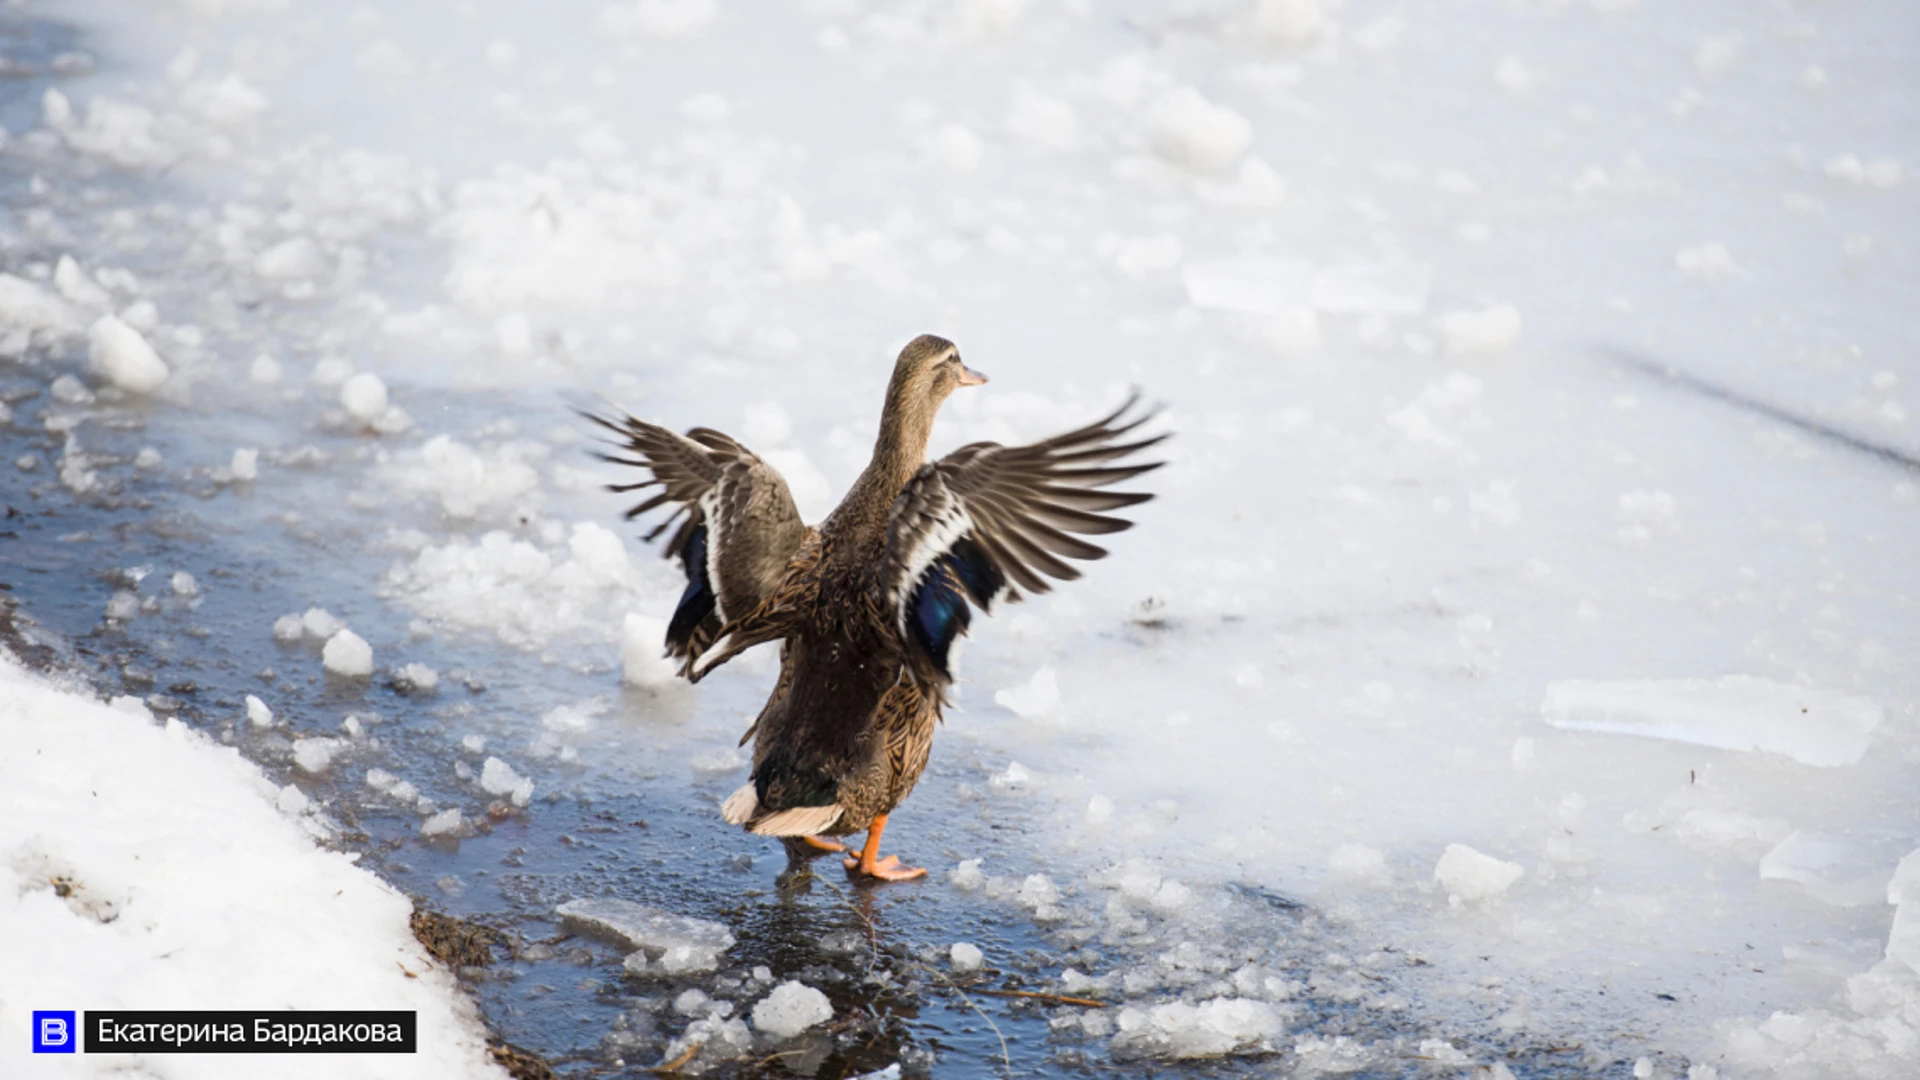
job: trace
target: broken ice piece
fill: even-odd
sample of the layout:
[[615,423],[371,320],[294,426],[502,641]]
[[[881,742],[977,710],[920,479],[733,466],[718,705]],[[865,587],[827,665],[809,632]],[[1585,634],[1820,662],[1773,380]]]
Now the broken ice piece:
[[1786,837],[1758,861],[1759,876],[1763,879],[1795,881],[1817,898],[1833,906],[1850,907],[1877,902],[1883,890],[1885,862],[1875,866],[1871,854],[1839,837],[1810,830],[1798,830]]
[[1608,732],[1656,738],[1734,750],[1776,752],[1813,767],[1856,764],[1866,752],[1869,734],[1884,716],[1880,706],[1868,699],[1815,688],[1780,683],[1737,674],[1716,680],[1689,679],[1604,681],[1572,680],[1549,683],[1541,708],[1544,721],[1565,730]]
[[834,1014],[830,1002],[821,991],[797,981],[787,981],[775,987],[768,996],[754,1006],[751,1017],[754,1028],[776,1039],[791,1039],[815,1025],[831,1019]]
[[1449,844],[1436,865],[1434,877],[1447,891],[1450,904],[1455,905],[1486,900],[1503,895],[1525,872],[1520,865],[1495,858],[1463,844]]
[[[735,938],[725,926],[620,899],[606,898],[581,898],[557,906],[555,913],[564,921],[585,932],[615,939],[659,962],[658,968],[669,973],[679,973],[712,970],[718,966],[719,954],[732,947]],[[630,956],[627,964],[629,971],[652,971],[655,965],[638,966]]]

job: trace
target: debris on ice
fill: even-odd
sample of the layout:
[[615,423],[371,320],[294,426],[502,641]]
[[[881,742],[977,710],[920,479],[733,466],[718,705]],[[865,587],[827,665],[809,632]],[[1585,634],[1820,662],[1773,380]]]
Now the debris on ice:
[[656,969],[672,974],[714,970],[718,965],[720,954],[733,946],[735,939],[726,926],[615,898],[586,898],[567,901],[554,910],[561,919],[579,929],[619,940],[636,952],[627,958],[626,969],[639,973]]
[[1458,843],[1448,845],[1435,867],[1434,877],[1448,893],[1449,902],[1455,906],[1492,899],[1505,893],[1525,872],[1519,864],[1501,860]]
[[351,630],[343,628],[327,639],[322,652],[323,664],[326,670],[334,674],[351,678],[362,678],[370,676],[373,670],[373,655],[370,645]]
[[135,393],[146,394],[156,390],[169,376],[169,368],[140,333],[115,315],[106,315],[95,322],[89,330],[91,366],[94,370],[122,388]]
[[752,1009],[751,1017],[754,1028],[776,1039],[790,1039],[810,1028],[831,1019],[833,1015],[831,1003],[821,991],[797,981],[787,981],[777,986]]
[[1565,730],[1619,733],[1743,751],[1762,751],[1785,754],[1802,764],[1832,767],[1856,763],[1866,754],[1870,733],[1882,722],[1883,709],[1872,700],[1827,690],[1784,684],[1752,676],[1734,675],[1715,680],[1693,679],[1601,681],[1573,680],[1549,683],[1541,708],[1544,721]]

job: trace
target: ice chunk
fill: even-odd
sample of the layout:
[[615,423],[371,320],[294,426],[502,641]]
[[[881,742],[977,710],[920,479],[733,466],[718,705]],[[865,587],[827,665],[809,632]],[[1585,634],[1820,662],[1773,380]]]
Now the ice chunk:
[[985,873],[981,870],[982,858],[962,860],[950,875],[950,880],[954,887],[962,891],[976,891],[985,884]]
[[456,833],[461,829],[463,822],[461,811],[455,807],[431,815],[423,822],[420,828],[422,834],[428,836],[436,836]]
[[437,671],[424,663],[416,662],[408,662],[397,675],[395,680],[404,690],[424,694],[430,694],[436,691],[439,683],[439,675]]
[[253,382],[263,385],[272,385],[280,383],[283,373],[281,364],[271,355],[262,354],[255,357],[249,368],[249,377]]
[[316,774],[326,771],[331,765],[334,754],[344,746],[339,740],[328,738],[305,738],[295,742],[293,751],[296,764],[304,771]]
[[1439,325],[1450,353],[1456,355],[1503,352],[1517,341],[1522,329],[1521,315],[1511,304],[1502,304],[1479,310],[1452,310],[1442,316]]
[[483,765],[480,781],[481,787],[490,794],[508,796],[516,806],[525,807],[530,800],[534,785],[532,780],[521,776],[507,763],[496,757],[488,757]]
[[198,594],[197,582],[193,575],[185,571],[177,571],[170,576],[169,585],[175,595],[183,597],[190,597]]
[[1299,46],[1309,44],[1322,34],[1334,28],[1335,24],[1326,14],[1321,0],[1255,0],[1247,14],[1247,29],[1258,39],[1284,46]]
[[1550,683],[1541,707],[1543,718],[1549,725],[1568,730],[1629,734],[1742,751],[1766,751],[1784,754],[1803,764],[1828,767],[1855,764],[1865,755],[1870,733],[1882,722],[1882,707],[1868,699],[1815,688],[1794,686],[1742,674],[1715,679],[1595,681],[1575,680]]
[[1029,769],[1017,762],[1010,762],[1006,769],[992,775],[988,778],[988,786],[997,792],[1010,793],[1025,790],[1031,786],[1033,775]]
[[1794,881],[1824,902],[1838,906],[1856,906],[1877,902],[1883,891],[1884,862],[1876,867],[1868,852],[1840,837],[1809,830],[1799,830],[1790,834],[1759,860],[1758,868],[1761,879]]
[[984,955],[979,948],[969,943],[961,942],[952,945],[949,951],[949,957],[952,969],[957,973],[969,973],[979,970],[984,964]]
[[1250,257],[1239,259],[1191,262],[1182,267],[1182,280],[1190,303],[1200,309],[1253,314],[1276,314],[1310,305],[1314,297],[1316,270],[1311,263],[1287,259]]
[[1337,877],[1356,881],[1375,882],[1386,880],[1387,875],[1384,855],[1376,849],[1356,843],[1345,843],[1336,848],[1329,858],[1329,869]]
[[1091,825],[1099,825],[1111,820],[1115,808],[1112,799],[1102,794],[1095,794],[1089,800],[1085,815],[1086,822]]
[[253,263],[254,272],[267,279],[289,281],[317,276],[325,270],[326,258],[317,243],[308,237],[296,236],[267,248],[256,256]]
[[629,612],[625,617],[622,629],[622,679],[627,685],[651,689],[671,685],[679,678],[677,665],[665,653],[666,620],[652,616]]
[[1172,163],[1202,172],[1222,172],[1235,164],[1251,142],[1251,126],[1245,118],[1230,108],[1210,101],[1193,87],[1185,86],[1172,91],[1159,100],[1148,117],[1148,142],[1153,151]]
[[1897,906],[1886,949],[1886,955],[1907,965],[1915,974],[1920,974],[1920,848],[1902,858],[1887,886],[1887,901]]
[[333,674],[353,678],[363,678],[371,675],[373,668],[373,655],[370,645],[351,630],[343,628],[330,637],[323,648],[322,656],[324,668]]
[[606,898],[586,898],[567,901],[555,909],[558,917],[584,931],[618,939],[630,947],[658,959],[665,970],[672,972],[711,970],[718,965],[719,954],[734,945],[734,937],[725,926],[620,899]]
[[255,481],[258,477],[258,464],[259,450],[251,448],[240,448],[233,451],[228,469],[234,479],[240,481]]
[[304,635],[304,625],[300,616],[290,614],[278,618],[273,625],[272,634],[275,640],[284,643],[298,642]]
[[353,375],[342,384],[339,397],[342,406],[353,418],[369,425],[378,419],[386,412],[389,402],[388,390],[379,376],[368,372],[361,372]]
[[777,1039],[789,1039],[816,1025],[831,1019],[833,1015],[832,1005],[821,991],[797,981],[787,981],[777,986],[753,1008],[751,1015],[754,1028]]
[[1707,243],[1679,250],[1674,257],[1675,267],[1688,276],[1703,280],[1713,281],[1741,275],[1745,272],[1734,260],[1725,245],[1720,243]]
[[1312,305],[1319,311],[1335,314],[1416,315],[1426,309],[1432,274],[1430,268],[1408,264],[1382,263],[1331,266],[1321,271],[1314,280],[1311,297]]
[[105,609],[105,618],[117,622],[126,622],[136,618],[140,610],[140,600],[136,593],[125,590],[120,590],[111,595]]
[[250,694],[245,696],[245,707],[249,721],[256,727],[267,727],[272,725],[274,721],[274,713],[259,697]]
[[136,393],[147,394],[159,388],[169,375],[169,368],[140,333],[116,316],[108,314],[96,321],[90,329],[90,360],[93,370],[124,389]]
[[0,273],[0,326],[33,331],[37,330],[63,334],[74,332],[77,328],[75,310],[61,297],[33,282],[9,273]]
[[1261,1001],[1235,997],[1212,999],[1199,1004],[1173,1002],[1146,1009],[1131,1007],[1121,1010],[1114,1048],[1133,1054],[1145,1053],[1174,1058],[1210,1057],[1262,1047],[1264,1043],[1282,1032],[1281,1016],[1273,1006]]
[[345,628],[345,624],[324,609],[315,607],[309,609],[300,617],[303,628],[307,635],[323,641]]
[[1034,719],[1049,715],[1057,709],[1061,696],[1054,670],[1049,666],[1041,666],[1027,682],[1019,686],[997,691],[994,698],[996,704],[1013,712],[1024,719]]
[[1436,864],[1434,876],[1447,891],[1450,903],[1455,905],[1486,900],[1503,895],[1525,872],[1519,864],[1503,861],[1461,844],[1450,844]]
[[289,784],[281,789],[276,800],[277,807],[284,813],[291,815],[296,815],[304,813],[310,808],[311,804],[307,796],[294,785]]

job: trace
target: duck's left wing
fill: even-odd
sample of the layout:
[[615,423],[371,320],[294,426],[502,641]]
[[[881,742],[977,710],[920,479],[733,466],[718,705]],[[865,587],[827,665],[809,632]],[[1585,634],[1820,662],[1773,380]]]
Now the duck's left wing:
[[1150,410],[1127,418],[1139,401],[1136,393],[1112,413],[1084,427],[1037,443],[1012,448],[989,442],[971,444],[921,468],[894,502],[878,588],[884,605],[893,618],[917,677],[943,685],[953,678],[948,662],[952,644],[970,625],[969,603],[987,612],[998,597],[1050,591],[1049,579],[1072,580],[1081,576],[1069,561],[1104,558],[1106,550],[1075,536],[1120,532],[1132,523],[1109,513],[1150,500],[1149,493],[1107,491],[1107,487],[1161,467],[1161,462],[1130,464],[1121,461],[1162,441],[1167,435],[1128,438],[1155,414]]

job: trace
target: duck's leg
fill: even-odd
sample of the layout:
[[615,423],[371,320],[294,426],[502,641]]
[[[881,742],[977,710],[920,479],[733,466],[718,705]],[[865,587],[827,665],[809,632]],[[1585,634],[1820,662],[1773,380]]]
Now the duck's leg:
[[874,817],[869,827],[864,845],[858,858],[849,857],[843,861],[848,870],[872,878],[888,881],[908,880],[924,876],[926,872],[925,868],[900,866],[898,856],[889,856],[884,859],[877,858],[880,841],[888,817],[884,814]]
[[797,841],[814,851],[824,853],[841,853],[847,850],[843,844],[816,836],[809,835],[799,837]]

